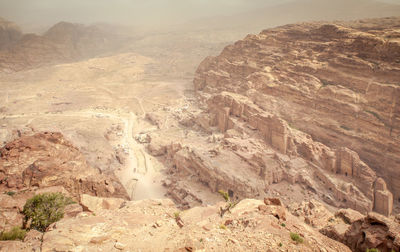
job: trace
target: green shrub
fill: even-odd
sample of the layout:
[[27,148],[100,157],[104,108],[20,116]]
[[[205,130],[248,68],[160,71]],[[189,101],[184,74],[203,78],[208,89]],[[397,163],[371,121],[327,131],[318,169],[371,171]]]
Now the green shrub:
[[13,229],[7,232],[2,232],[0,235],[0,240],[4,241],[7,240],[22,240],[24,239],[26,234],[26,230],[22,229],[19,227],[14,227]]
[[376,248],[370,248],[372,249],[367,249],[366,252],[381,252]]
[[13,196],[17,193],[13,191],[8,191],[3,193],[6,194],[10,196]]
[[174,215],[175,219],[178,219],[180,216],[180,212],[178,211],[173,213],[175,214]]
[[70,198],[66,197],[60,193],[46,193],[42,194],[39,194],[28,200],[27,201],[23,209],[23,214],[26,216],[24,221],[25,225],[30,221],[31,222],[30,227],[39,231],[44,232],[49,225],[63,218],[64,214],[64,210],[65,206],[74,203]]
[[226,202],[230,201],[230,198],[228,192],[221,190],[219,190],[218,193],[224,198]]
[[283,227],[286,227],[286,224],[285,223],[281,223],[282,228]]
[[290,235],[291,239],[297,243],[303,243],[304,240],[303,239],[299,234],[295,233],[290,233]]

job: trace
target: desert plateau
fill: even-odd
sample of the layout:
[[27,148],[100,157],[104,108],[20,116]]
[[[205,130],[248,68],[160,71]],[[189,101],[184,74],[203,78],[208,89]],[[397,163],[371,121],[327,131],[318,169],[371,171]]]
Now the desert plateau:
[[388,0],[361,0],[213,1],[153,0],[148,2],[117,0],[113,3],[104,0],[72,1],[0,1],[0,251],[190,251],[311,251],[400,252],[400,2]]

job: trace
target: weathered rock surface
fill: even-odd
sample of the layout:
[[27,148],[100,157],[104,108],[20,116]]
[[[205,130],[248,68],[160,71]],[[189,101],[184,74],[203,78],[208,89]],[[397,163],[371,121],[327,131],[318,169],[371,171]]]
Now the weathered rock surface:
[[376,248],[380,251],[400,251],[400,225],[392,220],[388,218],[378,214],[374,213],[369,213],[366,217],[356,221],[352,223],[351,227],[347,230],[345,234],[345,238],[343,243],[347,245],[354,251],[360,252],[365,251],[370,248]]
[[60,186],[64,187],[73,197],[78,198],[80,194],[87,193],[98,196],[112,196],[116,197],[127,198],[127,194],[115,176],[111,174],[102,174],[99,170],[89,166],[81,153],[59,133],[38,133],[32,136],[23,136],[5,145],[0,151],[1,156],[0,165],[0,170],[1,182],[0,187],[1,191],[10,190],[27,189]]
[[300,204],[294,204],[289,206],[289,210],[296,216],[304,220],[308,224],[318,229],[323,234],[350,247],[352,251],[366,251],[367,249],[376,248],[380,251],[398,251],[400,238],[400,225],[393,220],[395,218],[388,218],[382,215],[372,212],[368,213],[366,216],[352,209],[339,209],[334,215],[321,203],[314,200],[307,202],[303,202]]
[[[0,207],[1,211],[0,218],[0,230],[22,225],[22,217],[20,213],[27,199],[38,193],[51,192],[61,192],[73,198],[78,201],[82,194],[87,194],[106,197],[115,197],[127,199],[128,195],[118,179],[112,173],[108,174],[101,173],[99,170],[89,166],[81,153],[59,133],[38,133],[31,136],[23,136],[6,144],[0,151]],[[71,209],[70,215],[74,216],[74,212],[79,212],[79,209]]]
[[[400,18],[389,18],[343,23],[308,23],[289,25],[263,31],[258,35],[250,35],[223,50],[219,56],[206,58],[197,70],[194,84],[201,102],[207,105],[207,114],[199,116],[199,125],[209,131],[214,127],[226,135],[223,148],[228,149],[235,140],[234,153],[250,163],[249,153],[255,141],[258,145],[258,161],[252,161],[251,169],[258,168],[254,172],[262,182],[276,183],[283,180],[305,184],[327,202],[339,208],[349,207],[364,213],[373,210],[385,215],[390,215],[393,207],[393,195],[396,202],[400,197],[400,125],[400,61],[400,42],[397,29]],[[260,149],[260,139],[273,149],[272,158],[268,158],[266,148]],[[240,133],[241,137],[230,134],[232,129]],[[240,171],[249,169],[242,166]],[[274,159],[276,164],[270,164]]]
[[[65,251],[82,249],[86,251],[127,251],[131,250],[152,251],[266,251],[320,251],[320,247],[327,251],[350,251],[346,246],[330,239],[304,224],[301,220],[285,211],[284,207],[280,209],[286,216],[285,221],[276,217],[273,209],[283,206],[271,205],[265,205],[263,201],[248,199],[243,200],[221,218],[219,208],[227,203],[222,203],[205,207],[197,207],[179,213],[180,223],[184,223],[181,228],[178,224],[176,215],[179,211],[171,200],[163,200],[126,201],[120,208],[111,210],[106,208],[96,210],[96,215],[86,212],[80,214],[74,218],[63,219],[55,224],[52,229],[44,234],[41,246],[42,251]],[[30,244],[19,242],[0,242],[0,250],[5,251],[10,248],[24,248]],[[290,232],[297,233],[304,237],[305,242],[298,244],[290,239]]]
[[[214,193],[221,189],[226,191],[232,190],[237,197],[262,197],[268,195],[269,189],[275,185],[284,182],[303,185],[305,190],[326,202],[338,208],[345,208],[349,207],[365,213],[374,209],[384,214],[390,214],[388,209],[392,209],[390,193],[379,181],[374,171],[362,161],[356,153],[347,148],[331,148],[319,142],[313,140],[311,136],[298,130],[291,128],[287,122],[273,114],[266,112],[247,97],[242,95],[224,91],[219,94],[210,96],[206,93],[201,94],[205,100],[208,113],[196,112],[191,116],[195,122],[194,132],[203,132],[178,142],[164,137],[161,142],[159,136],[152,135],[152,143],[148,145],[148,149],[153,155],[164,156],[171,165],[171,176],[170,191],[176,192],[173,196],[177,203],[190,205],[207,202],[206,198],[197,193],[198,189],[189,185],[197,182],[199,186],[206,186]],[[183,198],[189,196],[190,203]],[[177,195],[176,191],[184,191]],[[187,182],[182,181],[186,176]],[[378,194],[383,197],[374,197]]]

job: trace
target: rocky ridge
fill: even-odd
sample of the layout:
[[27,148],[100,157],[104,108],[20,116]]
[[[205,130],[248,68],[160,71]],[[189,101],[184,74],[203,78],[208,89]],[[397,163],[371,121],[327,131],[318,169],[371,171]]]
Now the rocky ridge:
[[[90,26],[65,22],[61,22],[56,24],[42,35],[34,34],[19,34],[18,40],[14,39],[14,43],[9,43],[5,47],[0,46],[0,62],[0,70],[6,72],[19,71],[38,67],[44,65],[54,64],[74,61],[96,56],[116,49],[123,39],[120,35],[115,32],[110,31],[107,27],[98,26],[94,25]],[[0,35],[0,38],[4,36]]]
[[[37,244],[31,243],[29,234],[26,242],[0,242],[0,248],[3,252],[9,249],[16,249],[22,251],[31,251],[39,247],[43,251],[84,249],[88,251],[97,251],[101,250],[114,251],[127,251],[131,249],[146,251],[206,251],[210,250],[225,251],[287,251],[319,251],[323,247],[325,251],[350,251],[345,245],[327,238],[292,215],[281,205],[279,199],[275,199],[273,202],[247,199],[240,202],[229,212],[221,216],[220,209],[227,203],[221,202],[215,205],[204,207],[197,207],[186,211],[180,212],[171,200],[151,200],[114,202],[114,199],[102,199],[94,197],[81,204],[89,204],[93,200],[102,200],[103,204],[93,207],[90,212],[80,212],[74,217],[67,217],[51,226],[42,236],[35,233],[41,243]],[[299,234],[304,238],[304,242],[300,243],[293,241],[290,237],[291,233]]]

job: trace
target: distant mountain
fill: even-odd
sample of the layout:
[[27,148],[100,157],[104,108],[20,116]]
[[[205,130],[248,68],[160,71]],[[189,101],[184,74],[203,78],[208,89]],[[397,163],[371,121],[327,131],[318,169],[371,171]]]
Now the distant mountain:
[[63,45],[65,50],[70,51],[80,57],[91,57],[112,49],[116,47],[115,44],[122,39],[120,38],[106,27],[103,29],[101,25],[95,25],[87,26],[80,24],[76,24],[65,22],[60,22],[49,29],[43,36],[53,42],[59,45]]
[[17,41],[22,37],[22,33],[20,28],[14,23],[1,18],[0,19],[0,50],[5,48],[9,46]]
[[87,26],[80,24],[76,24],[65,22],[59,22],[42,35],[30,34],[20,35],[20,39],[3,50],[0,50],[0,69],[5,69],[17,71],[46,64],[51,64],[72,61],[92,57],[117,49],[124,39],[119,33],[113,31],[107,26],[103,29],[98,25]]

